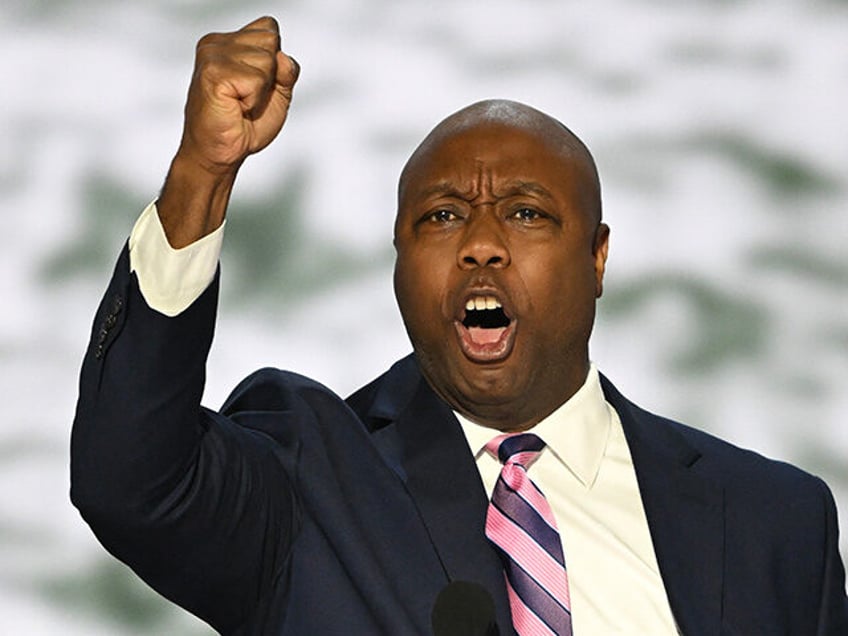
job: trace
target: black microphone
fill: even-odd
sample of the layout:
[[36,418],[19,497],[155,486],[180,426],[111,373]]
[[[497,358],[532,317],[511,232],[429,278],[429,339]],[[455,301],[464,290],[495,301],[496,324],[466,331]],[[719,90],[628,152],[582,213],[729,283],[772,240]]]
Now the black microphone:
[[434,636],[499,636],[499,631],[495,617],[495,606],[492,597],[484,587],[476,583],[461,581],[453,581],[446,585],[437,596],[431,615],[431,620]]

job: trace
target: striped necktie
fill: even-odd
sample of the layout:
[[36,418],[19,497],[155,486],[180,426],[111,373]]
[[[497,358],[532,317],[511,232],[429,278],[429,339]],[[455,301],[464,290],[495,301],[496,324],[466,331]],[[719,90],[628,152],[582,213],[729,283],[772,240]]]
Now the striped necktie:
[[504,465],[494,489],[487,516],[486,534],[497,550],[503,562],[514,627],[519,636],[544,635],[571,636],[572,632],[568,583],[562,547],[552,511],[544,496],[528,476],[527,470],[545,446],[545,442],[533,433],[498,435],[486,445],[487,451],[498,458]]

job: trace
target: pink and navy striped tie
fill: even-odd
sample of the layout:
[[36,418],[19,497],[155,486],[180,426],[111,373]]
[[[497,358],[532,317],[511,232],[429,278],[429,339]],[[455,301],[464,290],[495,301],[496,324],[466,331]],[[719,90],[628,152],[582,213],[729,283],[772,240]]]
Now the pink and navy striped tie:
[[544,496],[528,476],[527,470],[545,446],[545,442],[533,433],[498,435],[486,445],[487,451],[499,458],[504,465],[493,492],[487,515],[486,534],[499,553],[504,566],[514,629],[520,636],[543,635],[572,636],[569,590],[563,550],[552,511]]

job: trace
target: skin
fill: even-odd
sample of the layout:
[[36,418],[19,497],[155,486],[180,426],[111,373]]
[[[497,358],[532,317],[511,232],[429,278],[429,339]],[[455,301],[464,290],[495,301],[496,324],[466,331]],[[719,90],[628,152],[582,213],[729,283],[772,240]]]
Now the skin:
[[[426,380],[450,406],[478,423],[503,431],[527,430],[572,396],[585,380],[589,365],[588,342],[594,320],[596,299],[600,297],[608,246],[609,227],[600,222],[599,184],[591,155],[577,138],[557,121],[522,104],[498,101],[477,103],[442,122],[415,152],[401,175],[395,234],[396,251],[395,290],[402,316]],[[500,300],[512,324],[498,343],[482,345],[469,340],[468,331],[461,326],[468,297],[490,295]]]
[[183,135],[157,203],[158,213],[169,242],[173,248],[183,247],[214,231],[223,222],[232,189],[239,169],[248,156],[262,150],[277,136],[285,122],[300,69],[296,61],[282,52],[279,25],[273,17],[262,17],[235,32],[207,34],[197,44],[194,70],[186,102]]
[[[451,407],[479,423],[501,430],[524,430],[534,425],[568,399],[583,384],[588,367],[588,341],[594,318],[595,300],[601,293],[609,230],[600,220],[599,184],[593,160],[584,145],[559,122],[527,106],[504,100],[475,103],[439,124],[412,155],[401,176],[395,234],[396,251],[395,290],[405,324],[426,380]],[[183,135],[156,206],[169,243],[178,249],[214,231],[223,222],[233,185],[244,160],[273,142],[286,121],[300,66],[282,50],[279,26],[274,18],[262,17],[235,32],[207,34],[198,42],[194,70],[186,103]],[[498,341],[480,345],[461,325],[466,300],[478,294],[499,299],[512,322]]]

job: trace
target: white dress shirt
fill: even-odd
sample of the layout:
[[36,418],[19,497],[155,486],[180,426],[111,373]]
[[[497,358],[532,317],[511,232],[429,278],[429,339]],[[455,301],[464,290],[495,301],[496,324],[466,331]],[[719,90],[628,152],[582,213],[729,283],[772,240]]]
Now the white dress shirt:
[[[631,458],[618,414],[604,399],[596,366],[592,364],[585,383],[574,396],[532,429],[547,445],[529,471],[532,479],[547,497],[557,521],[568,569],[574,635],[580,636],[602,636],[608,634],[670,635],[678,634],[659,572]],[[142,294],[151,308],[171,317],[181,313],[198,298],[214,278],[222,246],[224,226],[181,250],[170,247],[153,202],[138,219],[129,241],[131,271],[136,273]],[[502,466],[483,447],[497,432],[457,415],[476,460],[486,491],[490,496]]]
[[[569,577],[573,631],[576,636],[615,634],[661,635],[678,633],[659,572],[631,457],[618,414],[604,399],[596,366],[592,364],[585,383],[574,396],[531,430],[547,444],[530,468],[529,475],[548,500],[557,522]],[[474,453],[486,491],[490,497],[501,468],[499,461],[484,450],[486,443],[500,432],[477,424],[457,414],[470,447]]]

